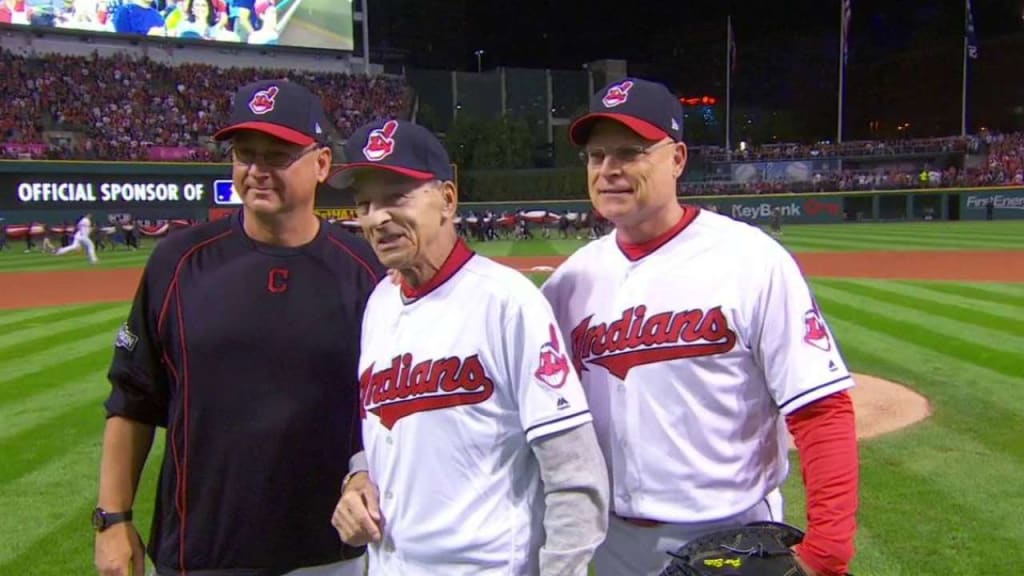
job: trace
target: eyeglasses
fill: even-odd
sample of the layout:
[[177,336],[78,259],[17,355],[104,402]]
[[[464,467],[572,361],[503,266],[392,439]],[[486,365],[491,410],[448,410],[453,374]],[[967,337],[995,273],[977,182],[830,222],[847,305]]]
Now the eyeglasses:
[[282,170],[289,167],[301,158],[310,152],[320,148],[319,144],[315,143],[296,152],[290,152],[278,150],[263,154],[256,153],[250,150],[234,148],[230,149],[232,160],[236,165],[248,167],[258,163],[260,166],[276,170]]
[[600,147],[590,147],[580,151],[579,156],[582,162],[588,165],[595,166],[602,165],[606,157],[610,156],[618,162],[623,164],[633,162],[659,148],[669,145],[674,144],[674,141],[670,140],[648,146],[639,145],[630,145],[615,147],[608,149]]

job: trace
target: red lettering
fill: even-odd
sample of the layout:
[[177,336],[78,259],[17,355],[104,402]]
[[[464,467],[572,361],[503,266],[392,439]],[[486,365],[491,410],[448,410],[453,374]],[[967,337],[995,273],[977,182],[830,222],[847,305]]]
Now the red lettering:
[[707,311],[696,309],[679,312],[663,312],[646,317],[646,306],[625,309],[620,317],[609,324],[603,323],[591,326],[592,315],[584,319],[571,331],[571,339],[573,363],[579,373],[587,371],[587,362],[603,366],[616,376],[623,378],[633,366],[692,357],[714,355],[727,352],[735,346],[736,334],[728,327],[728,321],[720,305]]
[[377,415],[385,427],[390,428],[401,418],[419,412],[479,403],[486,400],[492,395],[494,386],[478,356],[474,355],[464,359],[453,357],[417,362],[412,354],[406,353],[394,357],[389,367],[374,374],[372,364],[361,374],[360,381],[362,404],[361,415],[364,419],[368,411]]
[[431,379],[436,387],[447,393],[453,392],[460,387],[459,374],[458,374],[461,362],[458,358],[448,358],[440,361],[434,361],[433,367],[431,371]]
[[436,392],[437,390],[436,382],[430,378],[432,362],[428,360],[417,364],[412,370],[410,380],[413,391],[413,395],[421,395]]
[[283,293],[287,291],[290,274],[289,269],[279,268],[271,268],[268,274],[268,279],[267,288],[270,293]]

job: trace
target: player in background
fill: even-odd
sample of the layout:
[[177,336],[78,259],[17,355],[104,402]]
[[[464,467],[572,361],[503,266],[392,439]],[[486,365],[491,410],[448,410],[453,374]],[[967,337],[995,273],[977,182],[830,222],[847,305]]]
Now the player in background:
[[383,264],[398,272],[401,282],[381,281],[370,298],[364,319],[360,371],[365,462],[355,458],[333,518],[342,540],[354,546],[368,543],[370,576],[556,576],[585,576],[594,549],[602,541],[607,525],[607,474],[593,430],[588,407],[547,302],[532,283],[519,272],[474,253],[456,234],[457,195],[448,156],[440,142],[426,128],[392,119],[363,126],[352,135],[346,147],[347,164],[339,176],[352,175],[360,224]]
[[98,261],[96,254],[96,248],[91,238],[93,227],[91,214],[86,214],[76,223],[76,230],[72,242],[68,245],[57,250],[54,254],[60,256],[84,248],[89,259],[92,264],[96,264]]
[[614,232],[579,249],[542,286],[569,343],[588,398],[601,445],[611,470],[613,512],[606,541],[595,554],[597,576],[658,575],[669,559],[667,553],[707,531],[759,521],[783,521],[781,487],[788,473],[787,423],[799,453],[808,503],[806,538],[795,550],[809,574],[844,575],[853,555],[858,499],[858,460],[853,407],[848,391],[854,382],[808,286],[791,255],[762,230],[678,201],[675,188],[687,161],[680,102],[661,84],[630,78],[606,86],[592,98],[589,113],[572,124],[570,135],[586,165],[589,195],[596,211],[614,224]]

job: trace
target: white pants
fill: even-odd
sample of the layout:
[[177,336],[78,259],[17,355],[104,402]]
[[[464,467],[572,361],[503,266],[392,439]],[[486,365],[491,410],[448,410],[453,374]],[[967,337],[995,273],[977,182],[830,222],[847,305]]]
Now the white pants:
[[783,521],[783,503],[781,494],[777,489],[750,509],[733,517],[719,521],[693,524],[663,524],[651,527],[638,526],[611,515],[606,541],[595,551],[594,562],[597,576],[658,576],[672,558],[667,552],[675,551],[689,540],[708,532],[758,521]]
[[57,250],[56,255],[63,255],[76,250],[82,247],[86,249],[90,261],[95,262],[97,261],[94,244],[91,239],[85,236],[81,236],[75,233],[72,243],[67,246]]

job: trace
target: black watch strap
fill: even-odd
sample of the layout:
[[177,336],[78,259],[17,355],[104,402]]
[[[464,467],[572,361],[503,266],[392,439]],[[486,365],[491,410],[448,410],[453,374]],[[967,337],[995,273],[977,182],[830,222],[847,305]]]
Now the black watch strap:
[[120,512],[110,512],[106,511],[101,508],[96,508],[93,513],[92,522],[94,529],[101,532],[116,524],[124,522],[130,522],[132,519],[132,510]]

